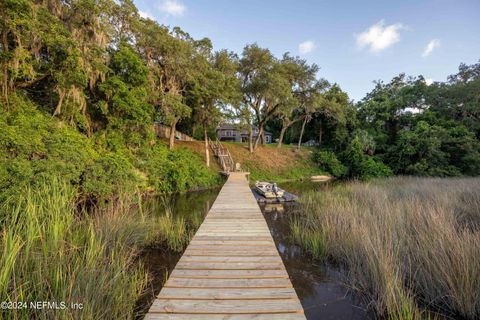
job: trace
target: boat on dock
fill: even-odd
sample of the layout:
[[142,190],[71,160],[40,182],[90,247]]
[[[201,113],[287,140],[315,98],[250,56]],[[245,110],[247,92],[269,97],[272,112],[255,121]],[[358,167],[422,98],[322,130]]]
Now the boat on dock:
[[255,184],[255,190],[266,198],[271,199],[280,198],[284,196],[285,191],[277,186],[276,183],[262,182],[257,181]]
[[275,183],[263,182],[259,182],[257,181],[252,189],[252,192],[257,202],[261,203],[276,204],[274,203],[290,202],[295,201],[299,198],[297,196],[286,191],[278,187]]

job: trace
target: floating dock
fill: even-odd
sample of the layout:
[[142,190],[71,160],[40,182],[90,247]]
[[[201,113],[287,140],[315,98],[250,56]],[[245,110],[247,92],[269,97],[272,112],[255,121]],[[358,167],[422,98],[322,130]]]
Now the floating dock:
[[252,193],[244,173],[232,172],[229,176],[211,209],[156,299],[153,303],[145,319],[171,319],[214,320],[218,319],[241,320],[252,319],[305,320],[304,312],[271,235],[266,222]]
[[261,194],[254,188],[252,188],[251,191],[257,202],[262,203],[271,204],[287,202],[292,202],[297,200],[298,196],[295,195],[285,191],[283,196],[278,198],[267,198],[265,197]]

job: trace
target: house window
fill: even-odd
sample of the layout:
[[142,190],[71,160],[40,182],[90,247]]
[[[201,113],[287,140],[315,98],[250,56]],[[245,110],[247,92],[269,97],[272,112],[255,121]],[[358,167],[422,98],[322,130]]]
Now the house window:
[[271,142],[271,138],[268,134],[266,137],[266,142],[269,143]]

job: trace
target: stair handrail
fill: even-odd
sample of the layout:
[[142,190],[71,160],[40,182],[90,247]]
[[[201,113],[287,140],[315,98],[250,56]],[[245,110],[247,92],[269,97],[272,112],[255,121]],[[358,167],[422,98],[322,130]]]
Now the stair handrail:
[[235,165],[229,149],[223,145],[217,137],[215,141],[212,141],[209,137],[208,140],[209,144],[212,149],[213,150],[215,155],[219,160],[222,170],[225,172],[235,171]]
[[229,149],[226,149],[228,157],[228,159],[230,163],[231,170],[234,171],[235,169],[234,160],[233,162],[233,157],[232,157],[230,152]]

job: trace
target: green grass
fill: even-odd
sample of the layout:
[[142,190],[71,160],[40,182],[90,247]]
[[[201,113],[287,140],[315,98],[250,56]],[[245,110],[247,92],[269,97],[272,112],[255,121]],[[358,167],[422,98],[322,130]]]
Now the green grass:
[[263,180],[280,182],[285,181],[306,179],[313,175],[318,175],[325,174],[312,160],[313,149],[302,147],[299,151],[294,145],[285,145],[278,149],[275,144],[260,145],[254,153],[249,153],[247,144],[242,143],[222,142],[230,151],[235,162],[240,163],[243,170],[250,172],[250,181]]
[[308,179],[312,176],[317,175],[322,175],[326,174],[325,172],[313,167],[308,164],[296,166],[289,168],[278,170],[276,169],[266,168],[259,165],[254,161],[249,161],[244,164],[243,167],[246,171],[250,172],[250,181],[268,181],[283,182],[288,181]]
[[291,235],[296,243],[303,247],[307,248],[314,258],[322,260],[326,258],[327,252],[327,241],[326,234],[321,230],[313,230],[305,228],[300,219],[293,218],[290,225],[292,234]]
[[183,219],[176,219],[170,214],[155,215],[142,207],[142,203],[136,199],[120,197],[118,201],[89,214],[76,211],[75,204],[78,192],[68,184],[55,180],[49,183],[40,183],[38,188],[27,188],[22,198],[16,201],[11,200],[2,207],[0,218],[0,301],[50,301],[83,304],[83,310],[61,310],[50,309],[36,310],[30,308],[12,311],[2,309],[0,318],[11,319],[134,319],[136,301],[145,289],[148,282],[148,275],[136,257],[141,248],[153,243],[163,243],[173,250],[182,250],[187,243],[191,233],[188,229]]
[[367,298],[377,313],[392,319],[418,319],[431,317],[430,311],[472,319],[479,318],[480,312],[480,179],[389,178],[368,183],[352,183],[320,193],[311,193],[302,199],[303,214],[292,220],[292,235],[295,241],[319,259],[330,260],[346,267],[349,285]]

